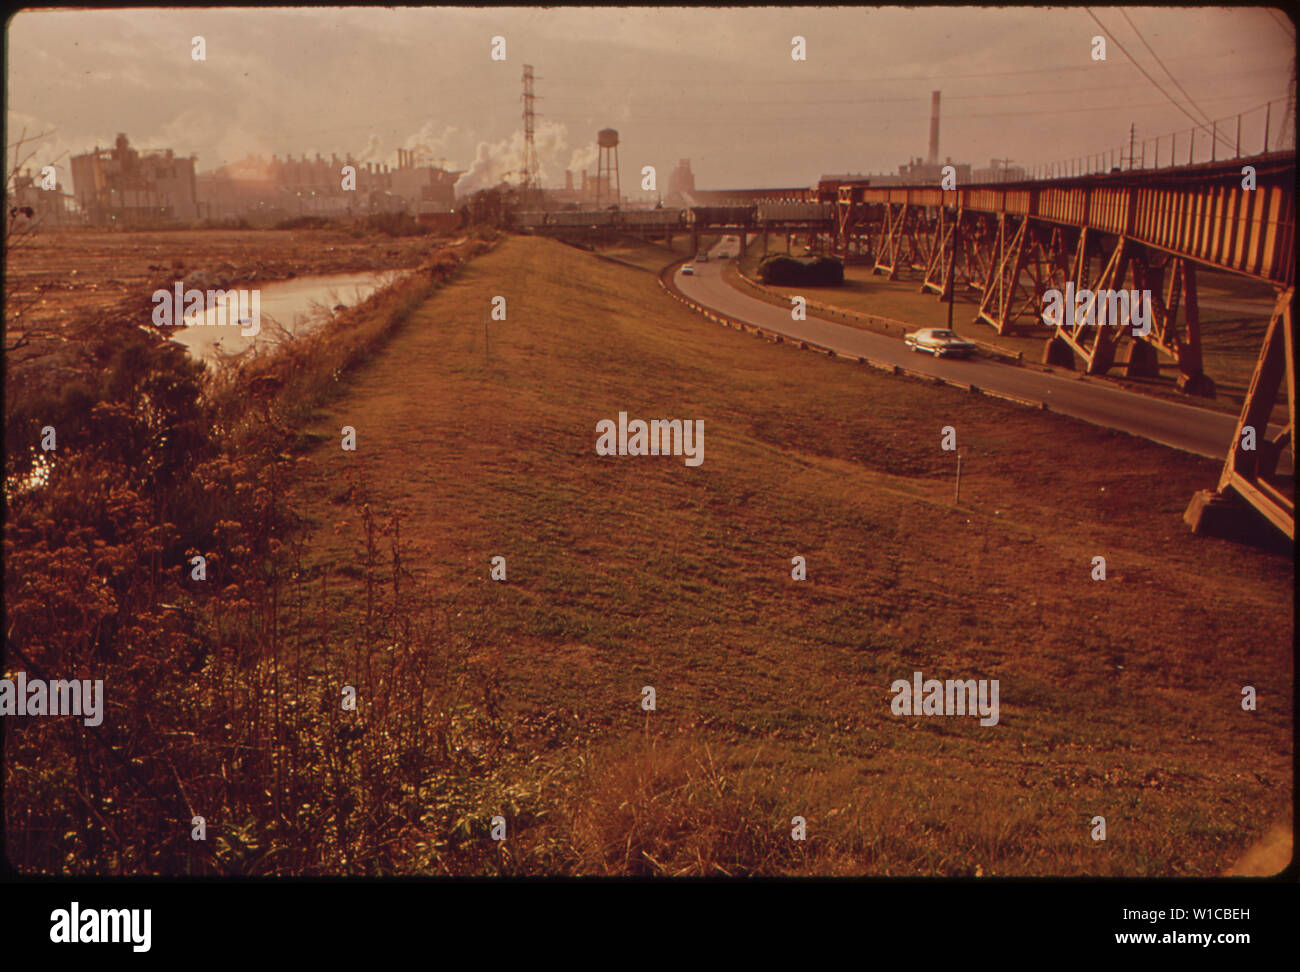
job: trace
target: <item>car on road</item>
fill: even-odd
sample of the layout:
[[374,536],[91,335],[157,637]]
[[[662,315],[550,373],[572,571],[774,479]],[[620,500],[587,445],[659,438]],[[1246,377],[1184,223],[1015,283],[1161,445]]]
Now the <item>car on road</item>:
[[696,262],[707,262],[709,258],[707,253],[701,253],[696,257]]
[[904,335],[905,343],[911,350],[930,353],[937,357],[967,357],[977,352],[977,346],[973,343],[961,338],[953,331],[940,328],[924,328]]
[[695,271],[693,266],[689,265],[686,265],[681,268],[681,273],[684,275],[694,275]]

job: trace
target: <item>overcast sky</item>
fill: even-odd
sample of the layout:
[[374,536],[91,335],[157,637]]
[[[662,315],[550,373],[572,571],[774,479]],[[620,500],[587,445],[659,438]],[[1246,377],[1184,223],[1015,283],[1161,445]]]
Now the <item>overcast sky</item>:
[[[656,165],[662,188],[678,158],[690,158],[699,188],[809,185],[825,172],[889,172],[927,150],[930,91],[942,90],[941,155],[982,167],[994,156],[1028,165],[1097,151],[1123,143],[1133,122],[1141,139],[1192,126],[1110,39],[1105,62],[1092,61],[1092,37],[1102,33],[1085,8],[764,8],[512,8],[128,10],[22,12],[8,20],[6,106],[11,146],[21,129],[51,131],[34,163],[110,145],[120,131],[136,146],[197,155],[200,172],[252,154],[323,153],[395,164],[397,147],[422,147],[452,167],[471,171],[458,189],[492,183],[520,163],[523,64],[534,64],[543,182],[560,185],[565,167],[594,167],[596,130],[618,128],[623,191],[635,188],[643,164]],[[1224,118],[1287,96],[1295,39],[1283,14],[1265,9],[1098,8],[1093,11],[1134,59],[1196,117]],[[791,37],[806,37],[807,61],[792,61]],[[1263,110],[1247,120],[1246,139],[1260,140]],[[493,36],[506,38],[506,61],[490,59]],[[192,60],[192,36],[206,41],[206,61]],[[1196,104],[1191,108],[1145,42]],[[1273,106],[1275,131],[1284,106]],[[66,156],[59,174],[69,184]]]

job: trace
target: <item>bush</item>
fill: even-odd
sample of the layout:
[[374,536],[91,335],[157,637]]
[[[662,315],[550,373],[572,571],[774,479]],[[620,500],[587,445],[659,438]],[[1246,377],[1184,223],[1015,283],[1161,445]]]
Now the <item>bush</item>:
[[[466,636],[450,622],[449,600],[382,581],[391,574],[372,539],[362,566],[369,607],[355,625],[338,625],[335,641],[323,646],[317,618],[329,616],[337,573],[308,571],[296,544],[297,516],[286,498],[302,411],[327,393],[334,379],[386,339],[434,288],[486,244],[472,242],[459,251],[442,251],[434,263],[327,328],[288,345],[280,355],[248,358],[213,378],[179,348],[136,326],[143,309],[96,321],[53,383],[37,367],[15,375],[7,390],[8,514],[4,527],[5,672],[27,671],[29,677],[103,679],[102,725],[86,726],[78,719],[0,719],[4,739],[5,855],[22,873],[137,874],[389,873],[399,869],[498,871],[502,864],[444,839],[448,829],[499,802],[494,795],[449,793],[449,778],[463,778],[494,760],[508,727],[490,704],[495,688],[477,684],[465,673]],[[385,704],[354,720],[341,719],[338,687],[349,680]],[[395,526],[372,521],[368,506],[361,515],[397,565],[402,552]],[[56,426],[58,438],[52,464],[30,448],[45,424]],[[38,464],[48,471],[44,485],[24,491],[17,482]],[[189,837],[194,815],[207,820],[207,841]],[[192,557],[205,557],[205,579],[193,578]],[[423,837],[426,860],[411,864]]]
[[335,220],[321,216],[298,216],[277,222],[273,228],[279,230],[320,229],[334,228],[337,224]]
[[394,237],[417,236],[428,235],[433,232],[432,228],[422,225],[412,216],[408,213],[402,212],[371,214],[363,222],[364,228],[372,232],[377,232]]
[[839,286],[843,284],[844,274],[843,263],[837,259],[826,257],[799,258],[783,255],[766,257],[759,265],[758,271],[761,282],[781,286]]

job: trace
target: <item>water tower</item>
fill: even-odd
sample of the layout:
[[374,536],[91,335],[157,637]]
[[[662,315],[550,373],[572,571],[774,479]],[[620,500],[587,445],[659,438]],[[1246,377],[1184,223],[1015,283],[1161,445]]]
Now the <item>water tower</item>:
[[596,202],[598,209],[601,205],[602,186],[613,194],[613,204],[618,205],[621,201],[621,188],[619,184],[618,163],[618,132],[607,128],[598,132],[597,138],[598,150],[598,166],[596,188]]

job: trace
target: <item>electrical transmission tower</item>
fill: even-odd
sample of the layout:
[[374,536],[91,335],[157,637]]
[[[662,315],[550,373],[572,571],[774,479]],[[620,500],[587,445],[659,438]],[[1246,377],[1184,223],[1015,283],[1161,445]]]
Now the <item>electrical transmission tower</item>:
[[533,87],[535,78],[532,65],[524,65],[523,84],[525,151],[520,206],[525,209],[534,201],[540,206],[541,196],[539,165],[534,136],[535,126],[535,117],[534,102],[536,98]]

